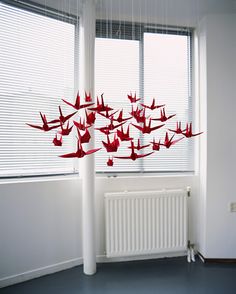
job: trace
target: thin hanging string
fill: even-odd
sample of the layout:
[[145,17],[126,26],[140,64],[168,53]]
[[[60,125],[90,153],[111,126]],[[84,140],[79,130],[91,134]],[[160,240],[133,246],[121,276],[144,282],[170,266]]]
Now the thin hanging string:
[[144,10],[144,24],[147,28],[148,21],[147,16],[147,1],[145,1]]
[[103,9],[103,5],[102,0],[100,0],[100,37],[102,35],[103,25],[102,26],[102,22],[103,16],[102,18]]
[[112,0],[110,0],[110,15],[109,19],[110,17],[109,22],[109,26],[110,38],[112,38]]
[[105,15],[106,23],[106,38],[108,38],[109,37],[108,32],[109,34],[108,23],[108,8],[107,5],[105,9],[106,9]]
[[133,0],[131,2],[131,15],[132,29],[132,40],[134,40],[135,39],[134,34],[134,11],[133,4]]
[[167,32],[167,1],[169,0],[165,0],[164,3],[164,21],[165,35]]
[[116,33],[117,34],[119,39],[121,39],[121,17],[120,4],[120,0],[118,3],[118,13],[119,25],[118,29]]
[[139,38],[141,41],[142,37],[142,27],[141,22],[142,24],[142,19],[141,18],[142,14],[141,1],[143,0],[139,0]]
[[[125,17],[123,17],[124,19],[123,24],[124,22],[124,28],[123,35],[123,39],[125,39],[126,33],[126,26]],[[125,3],[123,0],[123,7],[122,12],[123,10],[123,14],[124,16],[125,7]]]

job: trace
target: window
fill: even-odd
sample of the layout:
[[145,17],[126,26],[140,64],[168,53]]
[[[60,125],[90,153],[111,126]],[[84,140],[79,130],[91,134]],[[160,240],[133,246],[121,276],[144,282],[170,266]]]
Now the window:
[[[187,30],[167,28],[158,28],[154,26],[148,27],[144,25],[135,24],[131,25],[122,23],[106,23],[101,21],[97,21],[97,36],[95,45],[95,91],[97,95],[104,93],[105,102],[110,104],[116,108],[123,108],[128,116],[131,110],[131,106],[127,98],[127,94],[131,92],[141,98],[141,102],[150,105],[155,97],[158,104],[165,104],[167,114],[177,114],[175,117],[167,122],[165,128],[156,131],[144,136],[132,126],[130,129],[136,139],[139,138],[144,145],[148,144],[154,139],[163,141],[167,128],[175,129],[176,125],[176,121],[181,121],[184,129],[186,122],[192,121],[191,71],[191,32]],[[106,166],[106,162],[108,158],[109,154],[100,151],[96,155],[96,166],[97,172],[178,172],[194,171],[193,141],[185,139],[179,142],[173,148],[167,149],[163,148],[150,156],[139,159],[134,162],[127,160],[115,160],[112,168]],[[124,144],[122,141],[122,148],[119,154],[127,153],[127,148],[131,143]],[[160,108],[148,114],[156,117],[160,117]],[[97,120],[98,126],[106,124],[104,119],[99,116]],[[97,133],[97,146],[101,140],[100,133]]]
[[1,105],[0,110],[0,177],[69,173],[74,171],[74,161],[60,159],[58,155],[71,150],[73,136],[68,137],[64,146],[59,149],[52,144],[54,134],[45,132],[28,127],[25,123],[41,124],[39,110],[50,120],[58,117],[58,105],[62,105],[63,114],[71,113],[71,109],[60,102],[65,96],[67,100],[72,100],[74,96],[74,54],[75,24],[64,21],[43,15],[0,3],[0,101]]

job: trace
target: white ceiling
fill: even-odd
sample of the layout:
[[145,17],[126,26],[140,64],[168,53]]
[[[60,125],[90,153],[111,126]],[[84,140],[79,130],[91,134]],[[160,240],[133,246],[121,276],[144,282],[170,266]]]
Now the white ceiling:
[[[204,15],[209,14],[236,13],[236,0],[96,0],[96,9],[97,17],[105,19],[109,18],[116,19],[135,20],[145,22],[152,22],[176,25],[183,25],[194,26]],[[34,0],[34,2],[60,10],[77,15],[81,9],[82,2],[86,0]]]

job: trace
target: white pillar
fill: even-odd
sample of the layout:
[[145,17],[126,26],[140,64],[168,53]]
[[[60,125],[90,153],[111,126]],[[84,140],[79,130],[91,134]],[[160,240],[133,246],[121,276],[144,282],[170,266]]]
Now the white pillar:
[[[82,228],[83,248],[83,253],[84,273],[88,275],[92,275],[96,273],[96,260],[95,241],[96,237],[95,232],[95,178],[94,155],[87,155],[81,161],[83,166],[82,177],[82,217],[83,224]],[[94,100],[94,57],[95,35],[95,0],[84,0],[82,15],[80,19],[80,28],[81,26],[80,34],[81,56],[80,61],[81,75],[83,78],[80,89],[81,89],[81,96],[83,96],[85,90],[91,93]],[[93,127],[89,129],[92,138],[85,148],[90,149],[94,149],[94,132]]]

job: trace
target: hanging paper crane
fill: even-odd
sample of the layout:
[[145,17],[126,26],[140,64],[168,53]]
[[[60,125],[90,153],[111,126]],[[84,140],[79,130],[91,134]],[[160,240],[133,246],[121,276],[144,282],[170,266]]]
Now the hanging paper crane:
[[204,132],[200,132],[195,134],[192,133],[192,123],[186,125],[186,129],[184,133],[183,131],[183,135],[188,138],[192,137],[197,136],[203,133]]
[[66,128],[64,128],[62,122],[61,125],[61,131],[60,129],[59,134],[61,134],[63,136],[67,136],[71,133],[73,126],[73,124],[70,128],[69,123],[69,122],[68,120]]
[[64,99],[61,100],[64,101],[64,102],[77,110],[81,110],[80,109],[88,107],[93,105],[94,103],[81,104],[80,102],[81,98],[80,99],[79,91],[76,98],[75,104],[73,104],[69,102]]
[[129,131],[129,127],[130,127],[129,125],[126,132],[124,132],[123,127],[122,125],[121,130],[117,130],[117,135],[120,139],[122,141],[129,141],[134,139],[131,137],[130,138]]
[[73,116],[77,113],[77,111],[70,114],[66,116],[63,115],[62,110],[60,105],[59,107],[59,111],[60,115],[58,119],[53,120],[47,123],[50,123],[48,124],[57,123],[61,123],[63,124]]
[[113,118],[114,121],[120,122],[119,123],[128,121],[128,120],[132,119],[132,116],[127,118],[123,118],[123,108],[119,113],[118,117],[116,118],[117,119]]
[[113,157],[109,157],[107,162],[107,166],[113,166],[114,162]]
[[164,126],[164,124],[153,127],[151,127],[151,123],[152,119],[150,117],[148,125],[147,125],[145,120],[144,123],[142,127],[134,124],[132,122],[132,125],[142,132],[144,134],[149,134],[154,131]]
[[150,142],[152,145],[152,150],[157,151],[161,150],[160,149],[160,144],[161,146],[160,139],[159,142],[156,142],[154,137],[152,142]]
[[60,157],[65,158],[75,158],[73,157],[81,158],[85,156],[96,152],[102,148],[99,148],[93,149],[86,151],[84,151],[82,147],[82,142],[81,144],[80,138],[78,138],[77,147],[77,151],[73,153],[63,154],[65,155],[60,155]]
[[[137,143],[136,147],[135,144],[133,148],[139,150],[146,148],[150,146],[150,144],[145,145],[141,145],[140,140],[139,138]],[[132,146],[128,147],[128,148],[132,148],[130,147]]]
[[38,129],[42,130],[46,132],[59,127],[61,125],[59,124],[60,125],[50,126],[49,125],[48,126],[49,122],[47,122],[46,115],[43,115],[40,111],[41,120],[42,118],[43,125],[41,126],[36,125],[27,123],[28,126]]
[[58,138],[57,133],[55,137],[53,140],[53,144],[56,146],[62,146],[62,134],[58,140]]
[[168,130],[177,134],[182,134],[183,132],[183,130],[181,128],[181,122],[176,122],[176,129],[174,130],[170,129]]
[[131,103],[135,103],[139,101],[140,99],[141,101],[141,98],[137,99],[136,96],[136,92],[134,96],[133,97],[131,92],[129,96],[128,94],[127,96]]
[[139,158],[142,158],[150,155],[154,152],[145,153],[147,154],[139,154],[135,153],[134,149],[135,151],[135,149],[133,141],[131,141],[131,147],[130,145],[131,150],[131,154],[128,156],[114,156],[114,158],[125,159],[130,159],[134,161]]
[[155,103],[155,99],[153,98],[152,104],[149,106],[141,103],[141,107],[142,106],[145,108],[147,108],[151,110],[154,110],[159,108],[165,106],[165,104],[161,105],[156,105]]
[[163,122],[164,122],[175,116],[177,114],[169,115],[171,116],[166,116],[165,112],[165,108],[164,108],[160,110],[160,116],[161,114],[160,118],[153,118],[153,120],[157,120]]
[[103,144],[106,149],[107,152],[117,152],[118,148],[120,145],[120,143],[117,137],[116,136],[115,134],[114,137],[114,138],[112,142],[110,140],[108,134],[107,136],[107,142],[102,141]]
[[98,112],[109,111],[114,109],[110,107],[109,106],[104,104],[104,102],[103,93],[101,96],[101,103],[98,98],[97,96],[97,106],[93,108],[89,108],[89,110],[95,111]]
[[175,135],[174,135],[169,139],[168,133],[166,131],[165,139],[163,144],[159,144],[165,146],[166,148],[170,148],[170,147],[178,142],[184,138],[185,137],[182,137],[173,141],[172,141]]

